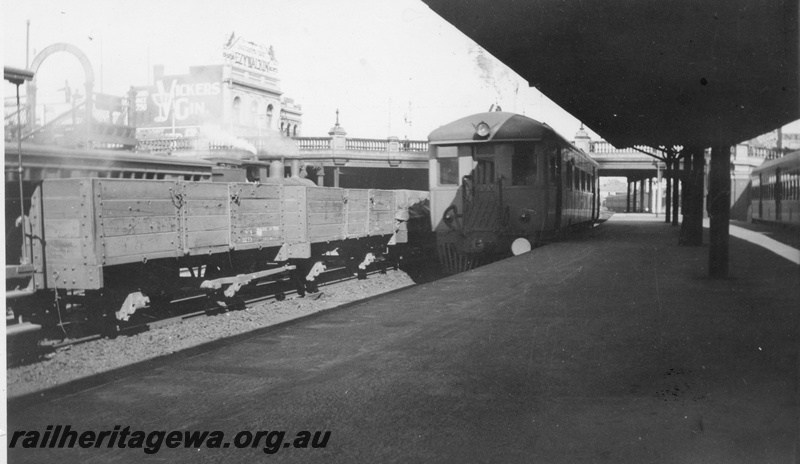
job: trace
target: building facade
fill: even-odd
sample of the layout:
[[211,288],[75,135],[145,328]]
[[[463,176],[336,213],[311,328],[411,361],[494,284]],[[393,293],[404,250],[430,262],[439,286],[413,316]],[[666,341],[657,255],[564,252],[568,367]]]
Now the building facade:
[[135,101],[134,121],[139,139],[193,137],[220,138],[224,136],[243,137],[255,137],[274,131],[289,136],[300,136],[302,129],[302,109],[290,98],[286,98],[280,88],[278,65],[272,48],[232,34],[222,50],[222,64],[216,64],[190,67],[188,74],[166,75],[162,64],[154,66],[153,85],[131,88],[132,97]]

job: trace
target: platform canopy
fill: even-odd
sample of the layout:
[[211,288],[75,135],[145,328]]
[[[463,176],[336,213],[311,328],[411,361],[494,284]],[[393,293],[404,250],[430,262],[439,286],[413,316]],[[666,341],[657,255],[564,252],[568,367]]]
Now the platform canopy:
[[616,147],[681,145],[705,147],[732,144],[758,136],[800,118],[800,2],[794,0],[755,2],[748,0],[598,0],[576,1],[552,0],[423,0],[430,8]]

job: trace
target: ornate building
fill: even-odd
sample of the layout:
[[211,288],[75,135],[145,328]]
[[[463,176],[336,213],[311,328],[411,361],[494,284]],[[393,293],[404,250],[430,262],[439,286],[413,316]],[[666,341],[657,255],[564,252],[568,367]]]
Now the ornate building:
[[222,49],[222,64],[218,64],[190,67],[188,74],[165,75],[163,65],[154,66],[153,85],[135,87],[131,91],[135,99],[135,122],[138,139],[181,137],[204,137],[213,138],[221,136],[256,137],[273,130],[288,136],[301,136],[302,120],[301,107],[294,103],[293,99],[284,97],[279,84],[278,65],[273,48],[232,35]]

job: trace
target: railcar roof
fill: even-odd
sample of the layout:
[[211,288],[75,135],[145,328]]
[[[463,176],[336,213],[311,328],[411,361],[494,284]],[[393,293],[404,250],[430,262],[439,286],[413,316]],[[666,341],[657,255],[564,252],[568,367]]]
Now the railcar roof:
[[766,161],[759,167],[753,170],[752,174],[756,174],[765,170],[773,169],[780,164],[782,170],[793,168],[800,168],[800,150],[797,150],[782,157]]
[[[553,134],[558,138],[566,141],[551,128],[545,124],[518,114],[507,112],[485,112],[471,115],[442,126],[431,133],[428,138],[429,143],[434,145],[470,142],[511,141],[535,141],[542,140],[546,134]],[[476,128],[481,122],[485,122],[491,128],[488,137],[481,137],[476,134]]]

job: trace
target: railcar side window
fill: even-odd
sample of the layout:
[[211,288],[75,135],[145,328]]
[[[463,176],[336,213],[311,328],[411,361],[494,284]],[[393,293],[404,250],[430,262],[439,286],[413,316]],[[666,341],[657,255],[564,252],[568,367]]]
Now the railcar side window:
[[438,158],[439,182],[440,185],[458,185],[458,158],[453,158]]
[[530,161],[528,157],[515,151],[514,155],[512,157],[512,185],[526,185],[526,174],[529,169]]
[[566,188],[569,189],[574,189],[574,178],[573,174],[575,171],[572,162],[568,162],[566,166],[566,177],[567,183]]
[[576,168],[573,168],[572,182],[574,190],[579,190],[580,188],[580,178],[581,174],[582,174],[580,170]]
[[557,180],[557,169],[558,171],[556,155],[557,156],[559,155],[555,154],[550,156],[548,160],[549,170],[549,178],[550,186],[554,188],[557,184],[556,182]]

